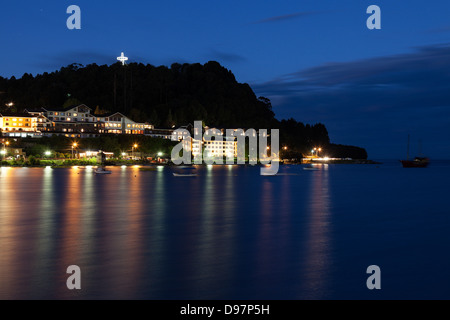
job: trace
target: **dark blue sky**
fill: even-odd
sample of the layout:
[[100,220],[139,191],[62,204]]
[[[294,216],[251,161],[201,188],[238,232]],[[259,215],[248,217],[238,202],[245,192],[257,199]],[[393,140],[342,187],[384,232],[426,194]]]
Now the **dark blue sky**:
[[[113,64],[122,51],[133,61],[167,66],[175,62],[204,63],[210,60],[218,61],[234,73],[238,81],[249,83],[257,94],[270,97],[278,119],[290,117],[307,123],[323,122],[327,127],[333,142],[365,146],[371,158],[400,158],[405,156],[407,133],[411,134],[413,152],[417,151],[417,140],[422,139],[424,152],[434,158],[450,158],[450,1],[356,1],[352,0],[332,1],[189,1],[59,1],[40,3],[36,1],[9,1],[2,4],[0,14],[0,75],[21,77],[25,72],[34,74],[53,71],[74,62],[82,63]],[[72,4],[80,5],[82,13],[82,30],[67,30],[66,25],[66,8]],[[366,29],[367,7],[373,4],[380,6],[382,11],[382,30],[370,30]]]

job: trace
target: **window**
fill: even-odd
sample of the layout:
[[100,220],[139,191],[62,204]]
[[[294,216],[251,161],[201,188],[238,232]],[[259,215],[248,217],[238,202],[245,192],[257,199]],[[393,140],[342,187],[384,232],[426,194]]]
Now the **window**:
[[[73,116],[76,117],[79,115],[76,113],[74,113]],[[69,115],[70,117],[70,114]]]
[[71,116],[71,113],[68,113],[68,116]]
[[71,121],[71,118],[67,118],[67,121]]
[[[65,116],[65,114],[63,113],[59,114],[62,116]],[[57,114],[56,113],[56,115],[57,115]]]

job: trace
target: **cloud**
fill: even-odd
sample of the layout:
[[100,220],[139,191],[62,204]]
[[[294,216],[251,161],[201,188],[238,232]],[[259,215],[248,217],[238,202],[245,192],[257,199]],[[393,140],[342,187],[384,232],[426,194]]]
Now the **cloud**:
[[436,28],[427,30],[427,33],[433,33],[431,34],[450,32],[450,26],[444,26],[442,27]]
[[288,20],[297,19],[321,13],[322,12],[317,12],[313,11],[315,12],[297,12],[295,13],[278,16],[271,17],[256,21],[252,22],[252,24],[256,24],[271,23],[284,21]]
[[34,67],[51,72],[55,70],[59,70],[61,67],[69,65],[73,63],[79,63],[85,65],[95,63],[100,65],[107,64],[109,65],[114,63],[117,61],[115,55],[106,55],[106,54],[94,51],[83,51],[65,51],[52,55],[41,55],[33,62],[30,64]]
[[215,50],[212,50],[212,55],[216,61],[217,60],[218,60],[222,62],[232,63],[239,62],[243,62],[247,60],[245,57],[237,54],[226,52],[219,51]]
[[338,142],[359,144],[371,146],[377,155],[388,149],[391,155],[405,148],[392,142],[410,132],[428,139],[438,150],[445,151],[445,156],[450,158],[449,149],[444,147],[450,144],[444,137],[450,138],[450,44],[437,45],[417,48],[411,53],[387,56],[343,63],[329,63],[284,75],[270,81],[252,86],[257,95],[263,95],[273,100],[274,110],[279,118],[294,117],[301,121],[310,122],[324,122],[330,130],[332,139]]

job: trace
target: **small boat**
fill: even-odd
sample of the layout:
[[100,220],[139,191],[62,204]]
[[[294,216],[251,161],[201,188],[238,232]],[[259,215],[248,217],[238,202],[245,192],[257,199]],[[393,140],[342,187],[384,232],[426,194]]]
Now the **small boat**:
[[194,177],[198,176],[198,175],[194,173],[188,174],[177,173],[173,173],[174,176],[177,177]]
[[102,167],[99,167],[95,169],[94,172],[94,173],[99,174],[111,174],[112,172],[113,171],[106,170],[106,169]]
[[424,168],[428,166],[430,161],[429,162],[429,158],[425,157],[416,157],[412,160],[409,160],[409,152],[410,136],[408,135],[407,155],[407,159],[405,160],[400,160],[400,161],[402,164],[403,168]]
[[318,169],[320,168],[315,167],[312,165],[308,165],[304,167],[303,166],[303,170],[316,171],[320,170]]

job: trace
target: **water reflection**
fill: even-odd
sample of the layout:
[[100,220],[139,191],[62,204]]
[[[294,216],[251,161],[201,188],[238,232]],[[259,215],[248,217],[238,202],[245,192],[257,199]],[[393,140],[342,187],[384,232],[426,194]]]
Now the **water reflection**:
[[303,282],[305,291],[302,297],[309,299],[318,299],[323,298],[325,294],[328,294],[327,280],[332,261],[330,259],[331,254],[330,234],[330,203],[329,176],[328,165],[321,167],[320,171],[315,171],[311,178],[310,198],[307,222],[307,238],[305,250],[305,267],[302,269],[303,273]]
[[[244,168],[237,166],[211,166],[199,168],[200,175],[195,178],[173,178],[170,168],[158,167],[156,171],[143,172],[134,167],[112,168],[112,175],[95,175],[92,168],[54,169],[2,169],[0,189],[0,246],[2,250],[0,257],[0,298],[95,298],[110,299],[124,298],[175,299],[267,298],[274,294],[282,297],[296,288],[291,266],[298,267],[299,259],[307,261],[302,284],[312,289],[326,288],[321,278],[326,269],[328,238],[328,177],[326,171],[314,172],[311,189],[311,198],[307,214],[308,229],[306,256],[298,257],[291,253],[297,248],[299,234],[295,230],[293,218],[298,219],[297,206],[294,201],[298,196],[298,176],[260,177],[258,168]],[[82,271],[82,290],[78,292],[66,290],[66,268],[71,264],[79,265]],[[30,200],[24,203],[23,196]]]

